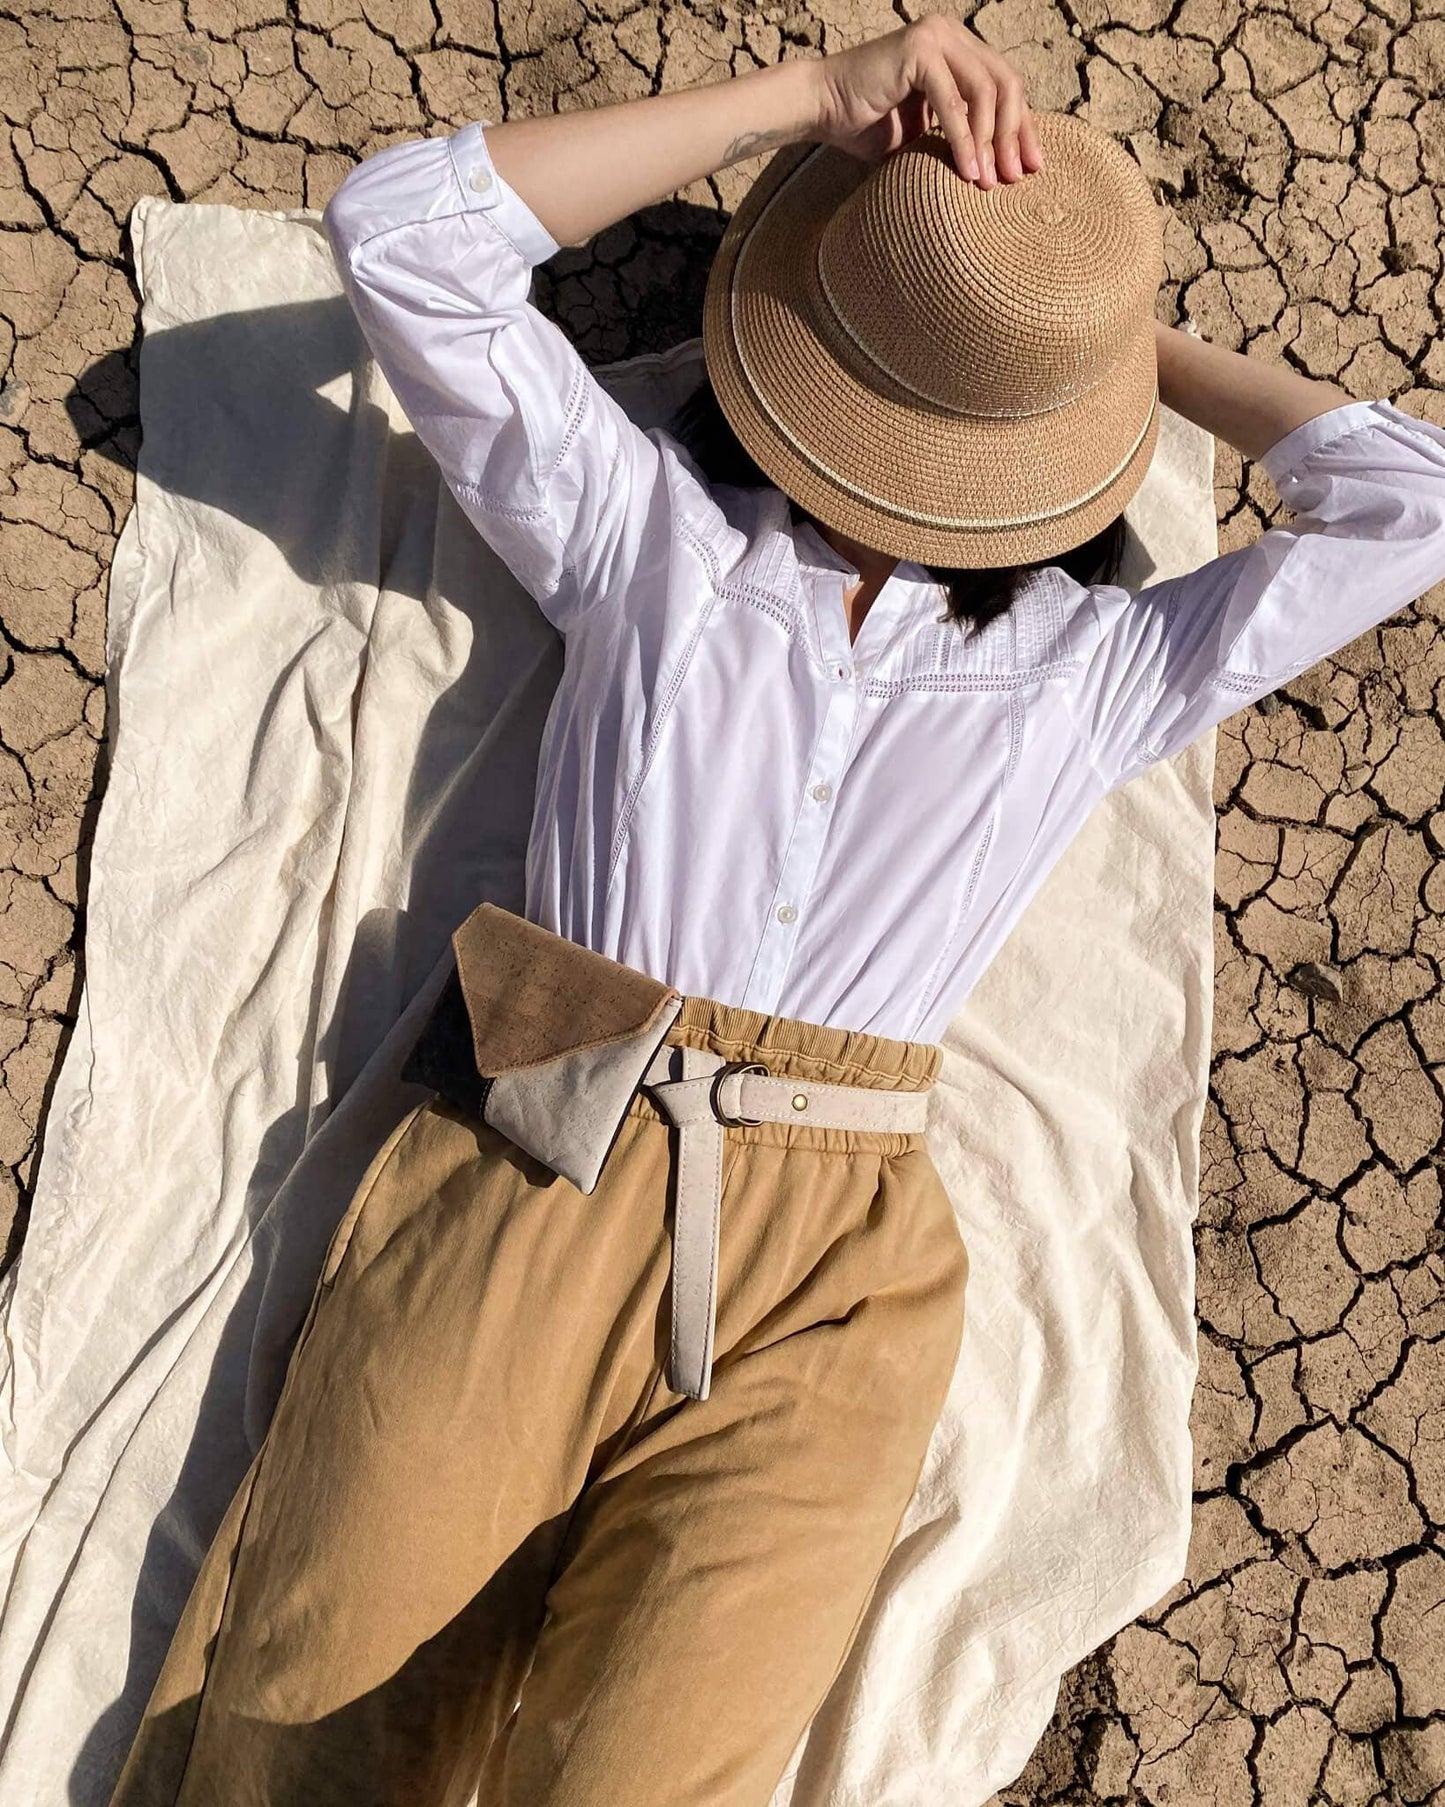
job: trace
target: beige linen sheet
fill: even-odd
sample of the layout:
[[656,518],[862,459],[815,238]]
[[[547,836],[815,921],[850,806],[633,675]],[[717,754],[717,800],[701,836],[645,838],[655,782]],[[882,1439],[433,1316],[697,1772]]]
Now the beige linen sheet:
[[[371,1154],[420,1092],[396,1074],[446,971],[448,935],[482,897],[519,911],[538,742],[562,660],[560,639],[455,507],[365,354],[314,216],[142,200],[131,221],[143,306],[141,474],[112,574],[108,631],[109,768],[88,881],[84,993],[50,1104],[28,1242],[0,1291],[0,1798],[10,1807],[102,1807],[202,1554],[267,1424],[328,1238]],[[1062,1672],[1165,1592],[1181,1573],[1188,1539],[1194,1330],[1191,1232],[1210,1039],[1213,733],[1105,800],[1050,875],[1000,956],[949,1028],[929,1135],[972,1258],[968,1323],[954,1385],[906,1521],[853,1651],[777,1789],[775,1807],[973,1807],[1020,1770],[1050,1716]],[[1132,506],[1129,583],[1195,566],[1216,551],[1209,437],[1166,411],[1154,465]],[[698,341],[598,371],[641,425],[664,423],[702,369]]]

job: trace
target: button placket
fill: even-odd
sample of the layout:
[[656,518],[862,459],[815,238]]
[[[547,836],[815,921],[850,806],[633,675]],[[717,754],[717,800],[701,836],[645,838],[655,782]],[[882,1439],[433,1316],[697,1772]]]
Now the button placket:
[[801,909],[811,892],[832,817],[833,785],[820,777],[823,772],[838,773],[854,731],[859,698],[857,689],[834,686],[799,801],[788,850],[778,882],[772,913],[762,934],[753,970],[742,1000],[744,1007],[774,1012],[795,950]]

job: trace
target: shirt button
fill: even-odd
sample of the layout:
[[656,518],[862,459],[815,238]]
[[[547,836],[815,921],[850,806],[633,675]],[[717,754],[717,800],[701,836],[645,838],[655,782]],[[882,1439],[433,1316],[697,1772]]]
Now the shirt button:
[[796,919],[797,911],[795,907],[790,904],[783,904],[777,911],[777,919],[784,923],[791,923]]
[[830,784],[824,783],[818,783],[812,789],[812,795],[818,802],[826,802],[832,797],[832,788]]
[[492,187],[492,174],[486,167],[478,167],[471,175],[469,179],[469,185],[472,190],[478,193],[485,193]]

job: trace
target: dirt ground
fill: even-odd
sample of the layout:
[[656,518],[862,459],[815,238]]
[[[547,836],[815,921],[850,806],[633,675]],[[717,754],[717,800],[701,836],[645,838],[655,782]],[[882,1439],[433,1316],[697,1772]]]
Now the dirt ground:
[[[1445,599],[1439,591],[1221,728],[1218,744],[1217,1003],[1200,1222],[1196,1528],[1186,1581],[1067,1680],[1056,1719],[1006,1803],[1145,1801],[1171,1807],[1445,1802],[1445,1257],[1441,1194],[1445,1013]],[[76,1011],[103,703],[105,579],[138,435],[133,358],[106,361],[107,385],[75,388],[80,375],[133,342],[137,309],[123,237],[128,208],[143,193],[262,206],[321,206],[358,154],[429,129],[645,94],[873,36],[914,15],[874,3],[630,5],[630,0],[495,0],[23,0],[0,15],[0,828],[0,1225],[20,1247],[50,1085]],[[1237,0],[995,0],[963,18],[1024,69],[1036,107],[1074,110],[1125,139],[1170,208],[1165,318],[1184,308],[1210,339],[1292,358],[1305,371],[1445,424],[1441,203],[1445,169],[1445,0],[1290,0],[1248,9]],[[541,272],[537,296],[594,360],[658,348],[699,329],[702,282],[714,242],[662,210]],[[1268,480],[1221,445],[1216,476],[1222,548],[1249,542],[1279,509]],[[753,161],[681,196],[725,215],[762,165]]]

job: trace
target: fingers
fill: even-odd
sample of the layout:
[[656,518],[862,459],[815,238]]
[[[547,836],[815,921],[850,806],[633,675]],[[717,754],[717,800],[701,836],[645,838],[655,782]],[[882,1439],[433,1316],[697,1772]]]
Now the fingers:
[[[950,142],[960,172],[987,190],[1000,179],[1012,182],[1042,166],[1043,157],[1035,123],[1025,101],[1023,79],[1013,65],[956,21],[935,15],[928,23],[932,30],[922,62],[923,88]],[[940,64],[947,70],[947,79],[935,71]],[[970,149],[960,155],[966,137]]]
[[942,56],[929,56],[923,61],[920,76],[924,94],[936,120],[946,135],[958,172],[968,180],[979,180],[981,172],[981,162],[977,152],[972,109],[965,101],[948,60]]
[[1009,181],[1019,179],[1024,173],[1020,155],[1019,134],[1025,109],[1022,80],[1017,71],[1000,57],[990,53],[990,61],[995,71],[995,115],[992,136],[992,159],[998,175]]
[[980,164],[979,184],[988,190],[1001,178],[1012,182],[1024,174],[1020,155],[1019,132],[1026,111],[1022,81],[1013,67],[991,51],[953,46],[951,62],[955,77],[968,105],[969,121]]
[[995,84],[991,70],[979,59],[971,58],[960,62],[955,72],[959,88],[967,103],[969,122],[977,155],[978,169],[976,178],[984,188],[991,188],[997,180],[993,145],[997,98]]
[[1043,153],[1035,122],[1031,113],[1025,105],[1019,133],[1019,145],[1024,168],[1033,173],[1042,167]]

